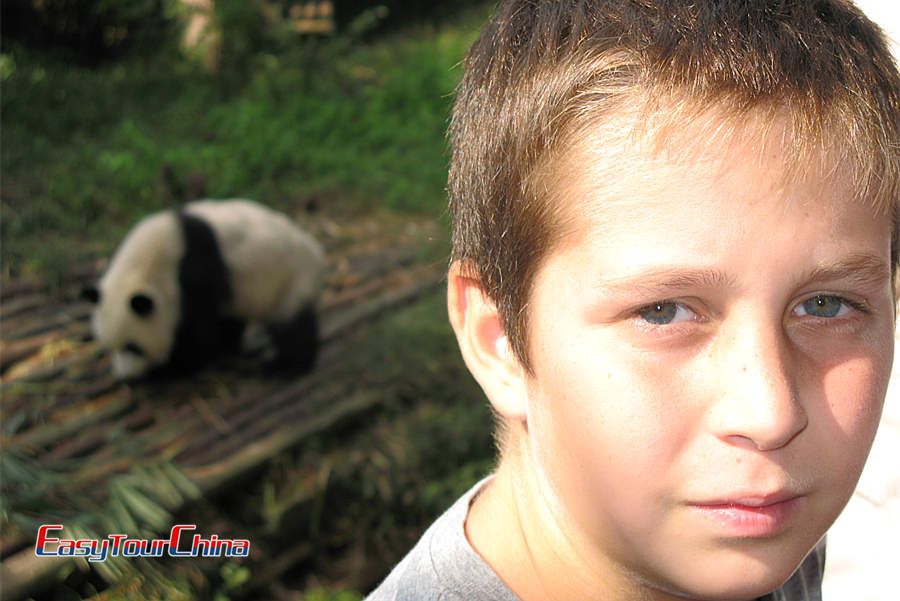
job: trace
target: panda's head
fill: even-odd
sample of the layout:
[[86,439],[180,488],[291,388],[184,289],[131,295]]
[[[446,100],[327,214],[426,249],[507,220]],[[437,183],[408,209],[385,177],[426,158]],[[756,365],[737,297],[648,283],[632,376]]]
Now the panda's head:
[[134,378],[142,375],[152,368],[166,363],[171,353],[179,317],[180,294],[178,290],[177,267],[182,248],[178,234],[179,230],[175,216],[168,211],[145,217],[132,229],[120,245],[96,287],[85,291],[84,297],[93,303],[92,332],[99,345],[111,352],[113,373],[120,379]]
[[103,279],[98,287],[92,287],[84,290],[84,297],[95,304],[91,322],[91,327],[94,337],[102,347],[110,351],[114,375],[120,379],[133,379],[145,374],[149,370],[168,361],[174,338],[175,318],[169,301],[163,299],[158,291],[134,286],[118,287],[111,285]]

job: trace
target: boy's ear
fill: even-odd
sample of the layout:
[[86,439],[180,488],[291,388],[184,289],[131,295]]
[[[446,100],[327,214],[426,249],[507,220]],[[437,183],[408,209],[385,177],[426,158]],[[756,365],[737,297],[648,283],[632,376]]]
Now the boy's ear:
[[465,276],[460,264],[456,262],[451,265],[448,275],[448,311],[450,321],[455,333],[466,365],[484,391],[495,410],[507,419],[525,421],[527,402],[525,382],[526,373],[510,346],[498,311],[495,305],[483,292],[476,279]]

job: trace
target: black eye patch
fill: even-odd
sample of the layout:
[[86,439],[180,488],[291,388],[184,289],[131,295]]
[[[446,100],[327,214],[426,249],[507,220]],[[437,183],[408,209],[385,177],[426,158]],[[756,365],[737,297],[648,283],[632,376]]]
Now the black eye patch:
[[145,356],[145,352],[141,347],[134,343],[127,343],[124,347],[124,351],[131,353],[137,356],[141,357]]
[[132,296],[130,300],[130,304],[133,311],[138,315],[142,317],[150,315],[154,309],[154,302],[152,298],[142,293],[137,293]]

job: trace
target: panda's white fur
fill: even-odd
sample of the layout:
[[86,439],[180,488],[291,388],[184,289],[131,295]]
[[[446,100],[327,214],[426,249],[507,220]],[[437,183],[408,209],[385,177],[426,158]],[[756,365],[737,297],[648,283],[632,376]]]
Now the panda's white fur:
[[[188,203],[179,211],[163,211],[144,218],[125,237],[97,286],[96,307],[92,317],[92,330],[100,345],[110,350],[115,376],[125,379],[141,375],[149,369],[170,363],[186,335],[192,345],[185,356],[186,360],[201,363],[222,343],[214,327],[227,318],[265,323],[275,328],[288,328],[301,314],[308,318],[323,285],[326,259],[320,244],[287,217],[253,201],[236,199],[219,201],[204,200]],[[137,297],[150,300],[153,310],[142,315],[134,309],[147,301],[132,301]],[[185,335],[185,320],[205,322]],[[187,238],[207,238],[210,229],[214,239],[196,244]],[[311,333],[308,323],[301,328],[304,335]],[[298,344],[315,344],[314,340],[297,340]],[[224,266],[225,281],[216,273]],[[181,314],[192,305],[190,316]],[[184,298],[188,293],[203,299]],[[281,336],[282,342],[297,336]],[[202,248],[200,253],[193,252],[192,247]]]

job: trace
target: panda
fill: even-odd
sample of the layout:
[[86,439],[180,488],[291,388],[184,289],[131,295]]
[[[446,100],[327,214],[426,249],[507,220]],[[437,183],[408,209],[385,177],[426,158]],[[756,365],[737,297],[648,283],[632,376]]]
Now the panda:
[[193,201],[177,209],[154,213],[140,220],[123,240],[97,284],[84,290],[85,298],[95,304],[91,319],[91,331],[100,345],[111,352],[113,374],[120,379],[133,379],[155,371],[193,372],[222,351],[238,349],[246,322],[265,324],[277,350],[276,366],[304,371],[312,366],[317,352],[317,325],[315,304],[325,281],[326,256],[318,241],[284,215],[247,199]]

